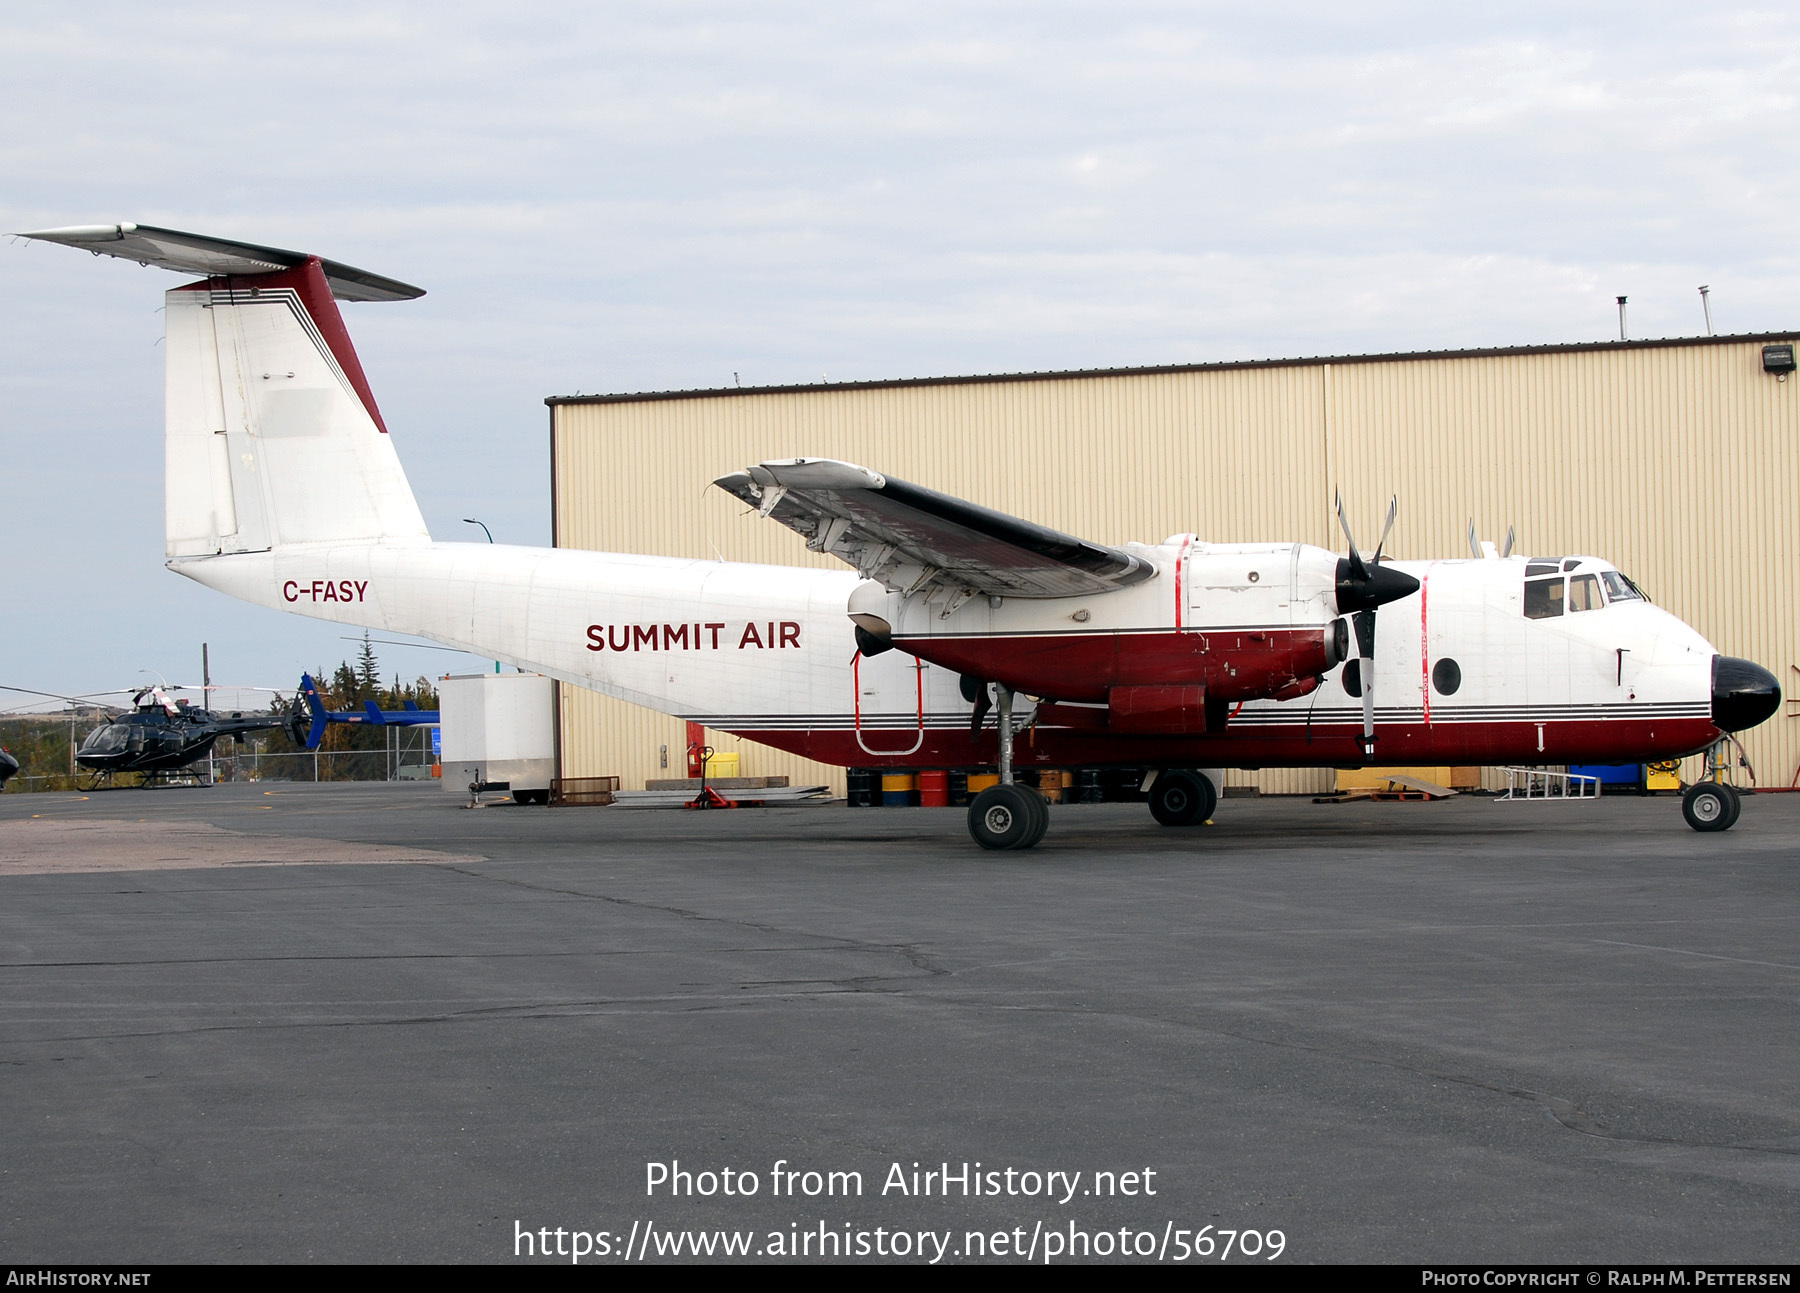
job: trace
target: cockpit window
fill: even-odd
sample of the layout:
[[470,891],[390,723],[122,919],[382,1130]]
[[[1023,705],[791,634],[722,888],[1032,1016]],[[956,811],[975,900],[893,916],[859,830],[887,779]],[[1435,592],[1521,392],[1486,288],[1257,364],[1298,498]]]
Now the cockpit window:
[[1614,602],[1629,600],[1648,600],[1631,580],[1618,571],[1601,571],[1600,575],[1609,601]]
[[1570,612],[1578,612],[1601,609],[1603,605],[1598,578],[1593,574],[1581,574],[1572,577],[1569,582],[1568,599]]
[[1526,574],[1528,578],[1553,574],[1560,572],[1557,559],[1539,560],[1528,563]]
[[1570,558],[1564,560],[1562,564],[1562,570],[1566,572],[1576,569],[1581,564],[1581,558]]
[[1565,602],[1565,584],[1561,575],[1550,578],[1527,580],[1524,586],[1524,612],[1527,618],[1538,619],[1561,616],[1564,612]]
[[122,724],[108,724],[92,730],[84,740],[81,747],[81,753],[109,753],[125,749],[130,735],[129,726]]

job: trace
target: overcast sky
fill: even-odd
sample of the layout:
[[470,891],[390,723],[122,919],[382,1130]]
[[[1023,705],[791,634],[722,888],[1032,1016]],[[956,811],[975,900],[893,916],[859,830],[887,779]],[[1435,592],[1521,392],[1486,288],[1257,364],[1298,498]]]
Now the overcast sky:
[[[1703,330],[1697,285],[1710,283],[1719,332],[1776,330],[1797,325],[1795,84],[1800,84],[1800,28],[1793,11],[1682,4],[1545,5],[875,4],[113,4],[0,8],[0,230],[133,220],[315,252],[427,287],[418,303],[345,306],[346,318],[435,536],[480,537],[461,517],[479,516],[502,542],[548,542],[547,394],[759,384],[1593,340],[1617,336],[1615,294],[1629,294],[1634,336],[1692,335]],[[196,676],[205,639],[219,680],[279,685],[353,650],[338,628],[237,604],[161,569],[161,295],[178,277],[52,246],[0,242],[0,438],[7,509],[0,682],[69,692]],[[425,649],[382,648],[383,671],[411,676],[479,663]]]

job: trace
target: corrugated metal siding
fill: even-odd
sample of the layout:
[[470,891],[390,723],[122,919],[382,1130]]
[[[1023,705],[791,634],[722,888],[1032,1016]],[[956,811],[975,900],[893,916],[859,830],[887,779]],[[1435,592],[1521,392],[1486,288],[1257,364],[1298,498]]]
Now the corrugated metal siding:
[[[1582,552],[1615,560],[1661,604],[1701,630],[1723,651],[1758,661],[1789,682],[1797,679],[1792,554],[1800,543],[1800,381],[1778,382],[1761,371],[1759,344],[1741,343],[1189,371],[553,406],[559,542],[571,547],[833,567],[784,528],[755,517],[708,483],[715,476],[771,457],[839,457],[1102,542],[1153,541],[1186,530],[1215,541],[1300,540],[1342,549],[1330,503],[1340,489],[1360,543],[1372,546],[1389,493],[1402,501],[1389,552],[1400,557],[1466,556],[1466,523],[1497,542],[1516,524],[1520,551],[1541,555]],[[564,688],[563,754],[568,775],[618,773],[632,786],[659,774],[659,746],[669,745],[669,775],[681,775],[682,724],[576,689]],[[1800,754],[1792,723],[1779,715],[1746,738],[1762,784],[1787,785]],[[746,775],[778,774],[842,786],[842,772],[718,736],[719,748],[742,750]],[[1264,792],[1315,792],[1329,786],[1328,774],[1268,771],[1259,775]]]

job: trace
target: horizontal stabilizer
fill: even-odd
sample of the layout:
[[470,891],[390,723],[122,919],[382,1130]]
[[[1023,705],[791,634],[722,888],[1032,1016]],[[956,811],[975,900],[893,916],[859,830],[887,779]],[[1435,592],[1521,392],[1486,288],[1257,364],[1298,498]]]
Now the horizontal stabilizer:
[[970,595],[1052,598],[1102,593],[1134,584],[1155,574],[1148,559],[1120,549],[1097,544],[851,464],[821,458],[771,461],[718,479],[713,483],[805,537],[809,548],[836,556],[898,593],[925,592],[928,601],[947,600],[953,607]]
[[[210,277],[265,274],[306,265],[309,254],[144,225],[123,223],[114,225],[80,226],[24,233],[18,236],[65,245],[177,271]],[[425,290],[338,262],[320,259],[324,275],[335,299],[354,302],[411,300],[423,296]]]

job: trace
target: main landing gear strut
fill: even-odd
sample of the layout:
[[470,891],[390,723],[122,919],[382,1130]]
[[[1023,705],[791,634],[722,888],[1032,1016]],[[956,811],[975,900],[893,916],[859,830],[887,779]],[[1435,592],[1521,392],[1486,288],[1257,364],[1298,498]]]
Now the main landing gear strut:
[[1003,684],[996,684],[999,726],[999,783],[979,793],[970,804],[968,819],[970,834],[981,847],[992,850],[1026,849],[1035,846],[1045,834],[1049,820],[1048,805],[1035,789],[1017,784],[1013,774],[1013,690]]
[[[971,836],[983,848],[993,850],[1028,849],[1040,842],[1049,826],[1048,804],[1035,789],[1015,783],[1013,764],[1014,692],[1003,684],[996,684],[999,733],[998,784],[980,792],[969,805],[968,824]],[[1190,769],[1163,769],[1148,788],[1151,814],[1164,826],[1188,826],[1209,820],[1217,804],[1217,792],[1213,778]]]

